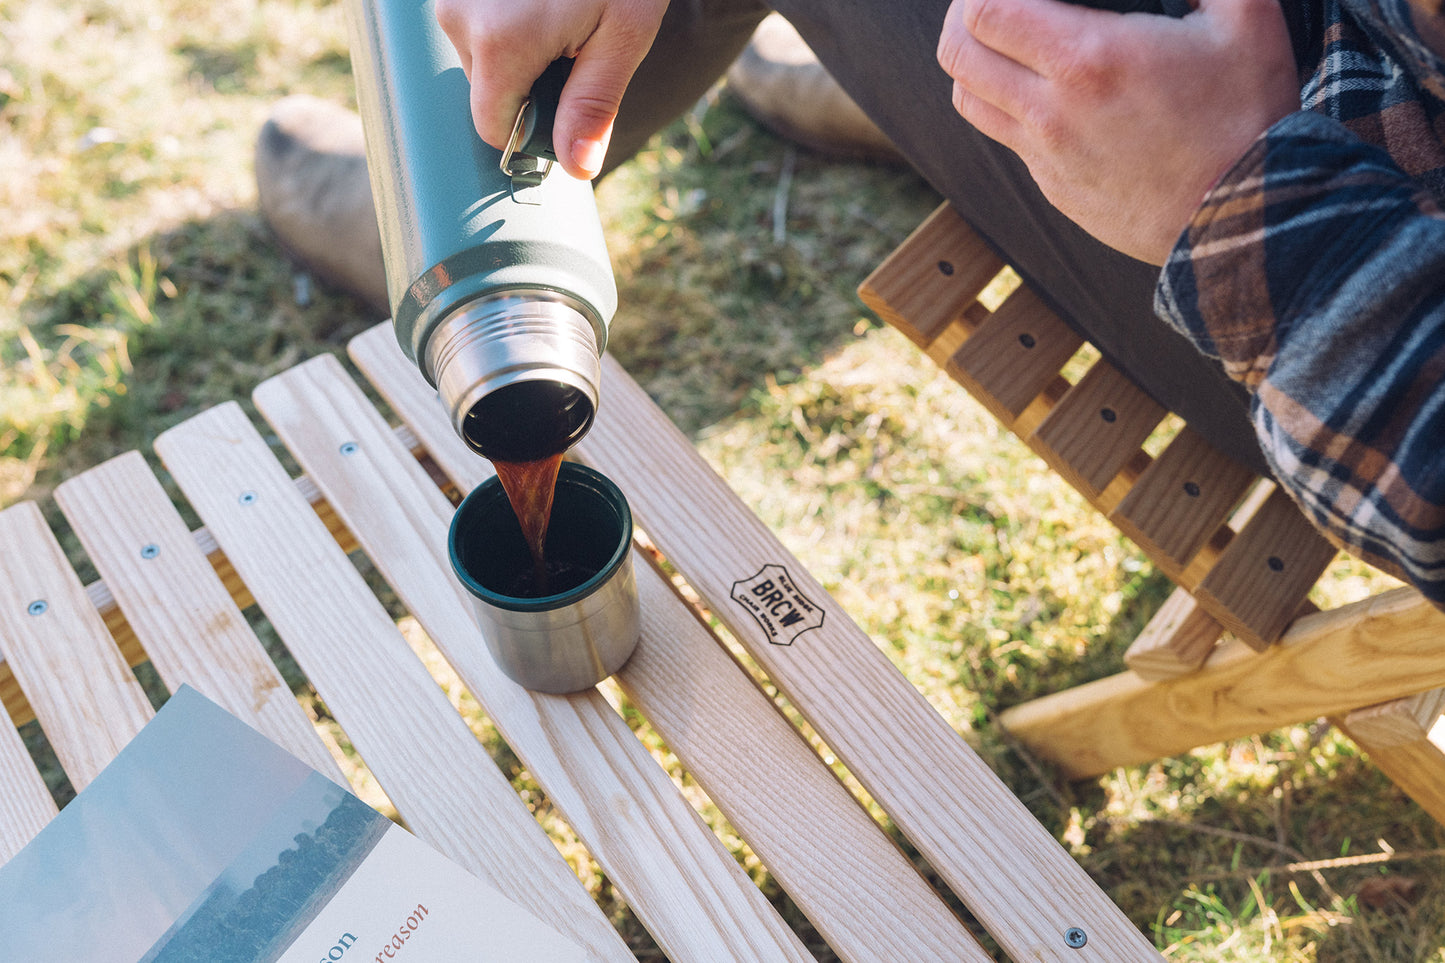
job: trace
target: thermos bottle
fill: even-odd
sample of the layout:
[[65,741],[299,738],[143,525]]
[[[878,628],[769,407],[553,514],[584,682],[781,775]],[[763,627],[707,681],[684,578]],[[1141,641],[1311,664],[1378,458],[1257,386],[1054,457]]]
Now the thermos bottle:
[[345,0],[354,74],[396,334],[401,347],[439,393],[461,438],[474,450],[495,461],[533,461],[566,450],[588,431],[599,402],[600,360],[618,297],[591,186],[552,166],[549,128],[569,62],[559,60],[539,81],[506,152],[489,147],[475,132],[469,108],[469,86],[454,50],[435,20],[434,0]]

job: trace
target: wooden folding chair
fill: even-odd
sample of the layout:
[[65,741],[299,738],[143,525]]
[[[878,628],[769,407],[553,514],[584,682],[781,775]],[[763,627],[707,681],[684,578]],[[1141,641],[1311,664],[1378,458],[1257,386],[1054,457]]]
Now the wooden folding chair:
[[864,303],[910,339],[1127,535],[1177,587],[1124,656],[1129,671],[1010,708],[1000,722],[1029,749],[1077,779],[1325,715],[1352,737],[1387,775],[1437,819],[1445,822],[1445,689],[1445,651],[1445,617],[1412,589],[1396,589],[1329,611],[1319,612],[1306,596],[1337,553],[1277,486],[1222,454],[1185,424],[1155,456],[1143,448],[1161,426],[1179,423],[1117,368],[1099,359],[1071,378],[1084,341],[1022,284],[990,310],[981,300],[1007,267],[946,203],[897,248],[858,289]]

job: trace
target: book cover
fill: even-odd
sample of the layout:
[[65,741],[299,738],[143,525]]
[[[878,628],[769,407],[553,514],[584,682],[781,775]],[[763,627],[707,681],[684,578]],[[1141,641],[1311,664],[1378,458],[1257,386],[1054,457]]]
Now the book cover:
[[250,963],[513,961],[568,963],[585,959],[584,950],[493,887],[467,872],[195,691],[184,686],[129,745],[24,849],[0,869],[0,923],[7,958],[35,963]]

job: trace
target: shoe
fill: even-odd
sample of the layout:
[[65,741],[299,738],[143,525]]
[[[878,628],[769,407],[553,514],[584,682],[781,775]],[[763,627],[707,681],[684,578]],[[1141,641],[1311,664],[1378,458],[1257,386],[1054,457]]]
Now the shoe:
[[317,280],[357,296],[382,317],[390,317],[383,256],[367,168],[361,119],[346,108],[309,95],[294,95],[277,102],[258,134],[255,153],[255,173],[261,214],[289,255]]
[[789,22],[776,12],[762,20],[750,42],[726,74],[727,89],[735,95],[754,118],[779,135],[825,155],[904,163],[901,153],[834,80]]

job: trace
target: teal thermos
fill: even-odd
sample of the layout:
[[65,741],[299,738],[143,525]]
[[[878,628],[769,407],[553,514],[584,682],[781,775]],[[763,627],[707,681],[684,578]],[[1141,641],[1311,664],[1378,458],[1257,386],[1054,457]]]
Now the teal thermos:
[[345,0],[358,105],[362,120],[396,335],[402,349],[439,393],[461,438],[474,450],[495,461],[533,461],[566,450],[588,431],[598,407],[601,356],[618,297],[591,184],[568,176],[551,158],[550,129],[558,93],[571,63],[558,60],[539,80],[506,152],[483,143],[471,123],[468,84],[454,50],[435,20],[434,0]]

